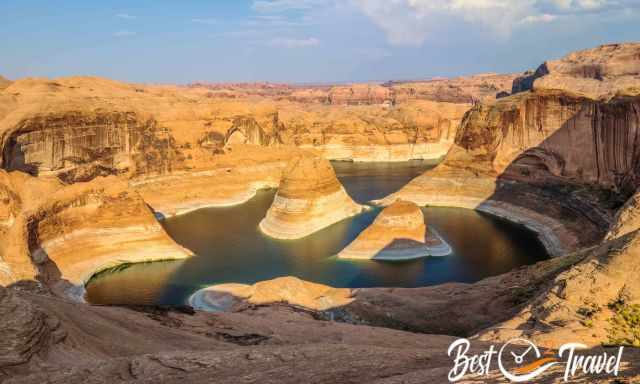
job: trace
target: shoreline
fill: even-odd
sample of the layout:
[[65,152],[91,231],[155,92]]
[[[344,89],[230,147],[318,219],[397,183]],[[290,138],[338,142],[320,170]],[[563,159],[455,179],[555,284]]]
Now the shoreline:
[[315,150],[324,158],[331,161],[347,161],[357,163],[379,163],[390,162],[397,163],[413,161],[434,161],[441,160],[447,154],[454,143],[453,141],[439,141],[441,142],[425,143],[389,144],[357,145],[352,146],[341,144],[305,145],[300,145],[299,148],[309,150]]
[[[458,208],[469,209],[485,213],[524,227],[534,233],[552,259],[561,256],[571,251],[577,242],[575,237],[561,222],[544,215],[525,208],[501,201],[480,198],[469,196],[459,196],[455,197],[439,195],[425,195],[416,200],[403,195],[403,199],[413,201],[420,206],[427,207]],[[373,201],[377,205],[384,205],[393,196]]]

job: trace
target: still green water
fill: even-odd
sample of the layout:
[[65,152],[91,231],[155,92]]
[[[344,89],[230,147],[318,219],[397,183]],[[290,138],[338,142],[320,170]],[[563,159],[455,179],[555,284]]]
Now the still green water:
[[[546,252],[533,233],[521,227],[485,214],[470,210],[450,208],[423,208],[428,225],[437,230],[453,249],[453,255],[440,258],[430,258],[398,263],[375,261],[343,261],[333,257],[373,221],[380,210],[375,209],[338,223],[303,239],[283,241],[264,236],[257,227],[273,200],[276,191],[262,191],[251,201],[235,207],[202,209],[185,215],[167,219],[163,224],[167,231],[177,242],[190,249],[197,255],[187,260],[134,265],[122,271],[103,274],[94,278],[87,287],[87,298],[90,302],[105,304],[184,304],[193,292],[208,285],[232,282],[249,284],[282,276],[292,276],[337,287],[419,287],[451,282],[472,282],[547,258]],[[433,166],[424,162],[382,164],[334,163],[336,173],[350,195],[357,201],[362,203],[383,197],[399,189],[409,181]]]

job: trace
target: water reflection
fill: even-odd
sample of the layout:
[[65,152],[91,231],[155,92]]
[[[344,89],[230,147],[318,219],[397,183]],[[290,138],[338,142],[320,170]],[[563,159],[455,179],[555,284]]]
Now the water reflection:
[[[380,209],[375,209],[332,226],[303,239],[290,241],[275,240],[261,234],[258,225],[274,198],[275,191],[262,191],[248,203],[234,207],[205,209],[167,220],[164,225],[174,239],[199,255],[184,261],[137,265],[123,271],[98,277],[88,287],[88,300],[97,303],[141,303],[182,304],[196,289],[213,284],[230,282],[251,283],[281,276],[292,275],[307,280],[339,287],[370,287],[375,286],[416,287],[455,281],[470,282],[508,271],[518,266],[530,264],[547,256],[542,247],[531,233],[519,227],[484,214],[469,210],[444,208],[423,208],[428,225],[437,230],[453,248],[455,254],[442,258],[429,258],[399,263],[340,260],[333,257],[374,220]],[[397,164],[361,164],[335,163],[336,171],[346,189],[357,201],[362,202],[383,197],[395,191],[428,168],[429,164],[417,162]]]

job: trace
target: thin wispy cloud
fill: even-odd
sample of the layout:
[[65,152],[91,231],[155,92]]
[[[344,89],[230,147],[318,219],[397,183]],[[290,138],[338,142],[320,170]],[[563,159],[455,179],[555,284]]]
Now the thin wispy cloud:
[[218,20],[213,18],[194,18],[190,20],[192,21],[191,22],[198,24],[200,24],[213,25],[218,23]]
[[278,28],[293,27],[300,27],[309,26],[312,24],[310,20],[305,18],[294,18],[286,17],[282,15],[255,15],[250,18],[247,24],[251,26],[272,27]]
[[125,30],[121,30],[114,33],[113,32],[113,36],[118,38],[131,37],[137,35],[137,33],[133,31]]
[[539,15],[531,15],[524,18],[520,21],[520,23],[524,24],[528,24],[549,23],[555,21],[561,16],[558,15],[546,14],[543,14]]
[[322,5],[328,1],[325,0],[253,0],[252,9],[257,12],[272,13],[296,10],[306,10],[311,9],[316,6]]
[[277,38],[271,39],[268,43],[269,46],[291,49],[306,48],[316,46],[320,44],[320,40],[311,36],[310,38],[299,39],[293,38]]
[[138,17],[127,13],[120,13],[115,16],[122,19],[131,20],[135,19]]
[[246,38],[252,39],[256,39],[263,35],[263,31],[258,30],[254,29],[242,29],[244,30],[231,31],[227,31],[216,33],[214,33],[207,35],[211,38],[233,38],[248,39]]

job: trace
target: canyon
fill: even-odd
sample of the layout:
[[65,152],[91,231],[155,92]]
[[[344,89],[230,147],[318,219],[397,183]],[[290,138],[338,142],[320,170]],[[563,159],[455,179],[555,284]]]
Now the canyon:
[[[637,315],[640,310],[638,193],[640,109],[640,43],[622,43],[576,52],[521,75],[482,75],[465,78],[374,84],[319,86],[194,84],[189,86],[127,84],[99,78],[22,79],[0,83],[0,315],[0,380],[9,383],[52,382],[210,382],[213,375],[221,382],[237,382],[239,378],[280,382],[443,382],[452,362],[443,352],[458,337],[473,337],[477,350],[521,336],[551,350],[566,342],[581,342],[598,352],[612,345],[626,345],[625,362],[640,361]],[[471,284],[453,283],[429,287],[337,289],[291,278],[246,285],[213,286],[200,291],[197,308],[224,307],[225,312],[211,313],[185,307],[91,305],[83,302],[84,286],[94,274],[135,263],[196,257],[168,235],[158,220],[206,207],[221,207],[244,203],[262,189],[279,188],[273,204],[260,227],[268,236],[298,238],[365,209],[346,194],[328,160],[367,161],[443,158],[437,166],[388,196],[370,203],[381,207],[379,237],[394,234],[383,224],[396,210],[415,221],[422,205],[476,209],[517,223],[535,231],[552,258]],[[640,378],[637,364],[624,364],[621,374],[631,382]],[[551,369],[543,376],[547,382],[560,382],[563,372]],[[469,382],[501,381],[496,377],[468,377]],[[420,237],[429,229],[417,224]]]

